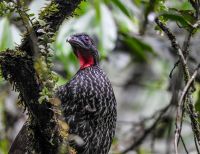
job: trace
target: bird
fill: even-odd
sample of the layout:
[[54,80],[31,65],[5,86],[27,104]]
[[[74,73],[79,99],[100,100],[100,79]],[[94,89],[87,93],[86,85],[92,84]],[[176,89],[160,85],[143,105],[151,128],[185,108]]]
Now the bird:
[[61,100],[61,106],[65,122],[69,125],[69,133],[72,137],[71,136],[70,146],[74,148],[78,154],[106,154],[109,152],[113,138],[114,138],[116,125],[117,115],[117,105],[114,92],[110,81],[105,73],[102,69],[99,64],[99,53],[93,39],[88,35],[84,33],[80,33],[69,36],[66,41],[71,45],[73,52],[79,61],[80,67],[76,74],[65,84],[59,87],[56,92],[56,96]]

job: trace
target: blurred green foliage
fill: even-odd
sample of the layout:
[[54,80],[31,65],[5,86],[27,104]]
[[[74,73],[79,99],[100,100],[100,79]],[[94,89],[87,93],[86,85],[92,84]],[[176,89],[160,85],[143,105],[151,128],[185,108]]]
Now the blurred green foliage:
[[11,27],[8,19],[7,18],[3,18],[0,22],[1,27],[0,30],[1,32],[0,35],[1,33],[0,38],[0,51],[2,51],[8,48],[12,48],[12,49],[14,48],[13,35],[12,37]]
[[[2,154],[6,154],[8,151],[10,145],[8,138],[7,139],[7,134],[5,126],[5,109],[4,98],[6,94],[4,92],[0,91],[0,153]],[[13,37],[10,24],[8,19],[6,18],[4,18],[0,20],[0,51],[2,51],[8,48],[14,48],[14,44]],[[2,79],[2,76],[0,76],[0,87],[4,85],[3,84],[6,82]]]
[[[194,18],[195,10],[187,0],[180,1],[160,0],[127,0],[126,2],[123,0],[90,0],[81,2],[80,8],[75,11],[76,16],[62,23],[59,31],[56,35],[56,38],[53,47],[55,52],[54,61],[60,63],[64,70],[65,74],[59,77],[58,85],[64,84],[72,77],[79,67],[76,59],[69,44],[66,43],[66,38],[73,33],[82,32],[90,34],[95,40],[101,56],[101,60],[105,60],[112,51],[115,52],[117,44],[123,44],[126,48],[123,50],[127,50],[136,61],[140,63],[149,63],[149,55],[153,56],[157,56],[151,44],[149,44],[142,39],[148,24],[150,15],[159,16],[161,20],[165,22],[173,21],[185,29],[190,30],[195,21]],[[21,42],[19,41],[20,35],[16,32],[17,27],[11,26],[10,21],[10,9],[9,15],[5,14],[5,4],[0,3],[0,15],[5,17],[0,19],[0,51],[10,48],[13,49],[15,45],[14,42],[18,44]],[[146,83],[150,93],[163,88],[167,87],[165,79],[168,78],[165,69],[165,62],[159,63],[159,65],[163,65],[164,70],[162,72],[162,79],[155,82]],[[6,138],[2,138],[0,134],[0,153],[7,153],[9,146],[9,142]],[[200,89],[196,95],[197,100],[196,103],[196,108],[200,113]],[[4,111],[4,103],[0,101],[0,117],[3,117]],[[147,153],[148,149],[139,149],[137,153]],[[0,118],[0,125],[4,126],[3,118]],[[0,133],[5,133],[4,130],[0,130]],[[1,77],[0,79],[0,84],[3,82]]]
[[122,32],[126,36],[121,37],[121,41],[126,43],[127,46],[131,48],[131,53],[136,56],[140,60],[146,60],[147,58],[145,51],[152,53],[154,52],[151,46],[146,44],[141,40],[135,37],[127,35],[132,32],[132,27],[138,27],[138,19],[134,16],[133,11],[134,4],[130,2],[131,6],[119,0],[110,0],[112,1],[104,0],[105,1],[97,0],[93,0],[95,1],[83,2],[81,4],[80,9],[77,9],[76,14],[79,15],[75,18],[69,20],[63,24],[59,33],[58,33],[56,41],[54,45],[56,52],[56,56],[55,58],[62,62],[64,67],[67,74],[67,78],[71,78],[78,66],[77,62],[74,57],[73,52],[71,52],[71,48],[65,43],[66,37],[75,32],[85,32],[93,36],[98,36],[98,48],[101,55],[101,59],[106,58],[110,51],[114,50],[119,37]]
[[78,65],[76,60],[70,47],[65,43],[66,37],[73,33],[78,32],[85,32],[93,36],[98,36],[98,48],[100,52],[102,59],[106,58],[110,51],[114,49],[117,42],[119,38],[130,50],[132,55],[136,57],[140,61],[147,61],[147,57],[148,53],[153,53],[154,56],[155,54],[150,44],[147,44],[142,40],[129,34],[134,33],[139,33],[139,27],[143,26],[140,24],[148,24],[146,23],[141,23],[140,16],[135,15],[135,6],[137,6],[145,12],[144,16],[148,16],[150,13],[154,12],[160,16],[166,22],[171,20],[181,24],[181,26],[191,28],[191,24],[193,24],[193,16],[194,10],[187,10],[192,8],[190,3],[185,0],[183,3],[177,2],[172,2],[169,7],[165,4],[166,0],[156,0],[152,1],[146,0],[145,1],[139,0],[125,3],[119,0],[93,0],[95,1],[82,2],[79,9],[76,10],[77,17],[64,22],[59,33],[58,33],[56,41],[54,45],[56,52],[56,59],[60,61],[63,65],[67,75],[66,77],[70,79],[77,69]]

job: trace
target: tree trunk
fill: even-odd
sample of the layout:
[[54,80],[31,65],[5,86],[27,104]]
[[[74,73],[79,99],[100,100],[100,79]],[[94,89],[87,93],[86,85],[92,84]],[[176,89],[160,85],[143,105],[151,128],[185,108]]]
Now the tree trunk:
[[[40,49],[37,47],[42,43],[46,46],[45,42],[40,41],[42,37],[47,35],[45,33],[41,33],[41,29],[46,29],[47,33],[51,34],[49,40],[51,39],[63,21],[65,19],[73,15],[73,11],[77,8],[81,1],[82,0],[52,0],[52,2],[41,12],[39,17],[40,21],[44,21],[46,25],[41,25],[39,21],[30,26],[29,30],[23,39],[22,44],[14,50],[6,50],[0,54],[0,65],[2,72],[3,77],[10,82],[19,93],[19,96],[28,112],[29,117],[28,119],[14,141],[9,153],[43,153],[57,153],[60,146],[64,138],[59,131],[61,127],[58,121],[58,116],[53,112],[54,106],[50,100],[42,100],[42,102],[39,102],[43,88],[45,87],[44,80],[41,76],[42,71],[37,71],[36,63],[42,64],[43,60],[41,57],[45,55],[40,54]],[[47,41],[46,43],[50,43],[53,41]],[[23,21],[23,13],[21,17]],[[48,88],[53,90],[53,87]],[[52,70],[47,70],[50,72]]]

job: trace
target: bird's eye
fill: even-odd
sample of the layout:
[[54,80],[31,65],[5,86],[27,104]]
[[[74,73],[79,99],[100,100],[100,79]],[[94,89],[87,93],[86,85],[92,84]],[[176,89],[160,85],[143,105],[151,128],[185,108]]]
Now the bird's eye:
[[88,42],[89,42],[89,38],[87,37],[85,37],[85,41]]

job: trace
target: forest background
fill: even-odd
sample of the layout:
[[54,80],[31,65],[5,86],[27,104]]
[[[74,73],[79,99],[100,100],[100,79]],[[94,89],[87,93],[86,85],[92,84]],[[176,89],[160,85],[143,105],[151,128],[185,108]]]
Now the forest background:
[[[200,4],[199,0],[93,0],[82,1],[75,11],[73,15],[60,23],[58,31],[50,35],[52,39],[50,42],[47,38],[48,47],[48,56],[50,56],[50,64],[47,68],[56,73],[56,86],[64,85],[75,74],[79,67],[78,63],[69,44],[66,43],[66,38],[72,34],[84,32],[92,36],[96,43],[100,52],[101,60],[101,66],[107,74],[113,86],[118,105],[118,115],[116,135],[111,148],[110,154],[127,153],[136,153],[140,154],[155,153],[199,153],[200,139],[200,84],[200,74],[199,70],[200,58],[200,38],[199,27],[200,22],[199,18]],[[32,22],[39,21],[39,26],[45,24],[41,17],[47,15],[44,13],[39,13],[52,2],[50,0],[32,0],[23,2],[21,6],[25,10],[17,10],[14,3],[7,1],[0,2],[0,50],[2,54],[0,54],[1,73],[0,82],[0,153],[7,153],[11,144],[26,120],[29,111],[25,110],[18,96],[19,94],[18,90],[13,83],[11,84],[6,80],[3,68],[3,63],[5,59],[4,54],[8,49],[13,50],[22,43],[27,34]],[[48,89],[42,91],[40,101],[48,100],[50,95]],[[44,47],[40,45],[39,49],[41,53],[46,50],[46,46]],[[23,17],[23,13],[28,16],[28,23]],[[41,28],[38,33],[46,33]],[[39,73],[50,73],[43,70]],[[48,80],[41,76],[41,80]],[[42,34],[41,38],[46,38]]]

